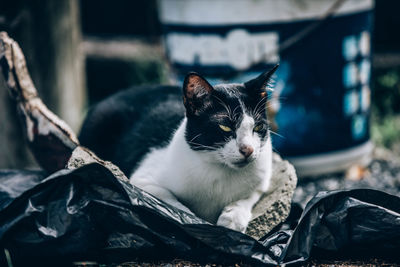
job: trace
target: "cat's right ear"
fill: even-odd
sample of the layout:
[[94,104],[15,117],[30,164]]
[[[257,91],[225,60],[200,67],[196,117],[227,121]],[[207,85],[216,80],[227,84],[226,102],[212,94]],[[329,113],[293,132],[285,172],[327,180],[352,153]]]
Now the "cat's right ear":
[[183,102],[188,114],[194,115],[198,115],[204,108],[211,104],[210,97],[211,92],[213,91],[213,87],[202,77],[198,73],[190,72],[185,78],[183,85]]
[[279,66],[279,64],[277,64],[271,69],[270,70],[263,73],[256,78],[244,83],[245,88],[253,95],[257,97],[257,98],[262,97],[262,98],[266,97],[267,94],[266,89],[271,77],[275,72]]

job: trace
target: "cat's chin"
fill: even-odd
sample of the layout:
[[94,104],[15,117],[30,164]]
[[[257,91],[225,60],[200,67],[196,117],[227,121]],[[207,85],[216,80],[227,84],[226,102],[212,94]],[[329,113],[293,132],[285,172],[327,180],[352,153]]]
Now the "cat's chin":
[[248,161],[239,161],[241,162],[237,162],[233,164],[235,166],[241,168],[246,166],[249,165],[250,162]]
[[231,162],[227,164],[225,165],[227,165],[233,169],[242,169],[252,165],[252,163],[255,161],[252,159],[248,159],[250,160],[243,160],[239,161]]

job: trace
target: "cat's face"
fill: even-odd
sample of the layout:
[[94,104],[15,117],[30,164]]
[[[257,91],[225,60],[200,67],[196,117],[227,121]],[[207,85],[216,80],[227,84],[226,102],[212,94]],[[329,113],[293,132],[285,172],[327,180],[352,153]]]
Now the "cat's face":
[[247,166],[259,156],[269,136],[266,108],[267,99],[266,86],[271,76],[277,68],[277,66],[271,70],[248,82],[243,84],[223,84],[212,87],[206,80],[197,74],[193,73],[188,74],[185,80],[183,88],[183,98],[186,109],[187,125],[185,136],[187,142],[193,150],[207,153],[211,161],[217,162],[235,169]]

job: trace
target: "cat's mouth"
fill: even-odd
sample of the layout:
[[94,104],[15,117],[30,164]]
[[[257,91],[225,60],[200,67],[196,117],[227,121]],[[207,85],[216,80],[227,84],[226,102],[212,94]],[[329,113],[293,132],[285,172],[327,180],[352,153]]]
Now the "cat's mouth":
[[238,161],[233,163],[234,166],[241,168],[246,166],[253,160],[249,159],[242,159],[244,160]]

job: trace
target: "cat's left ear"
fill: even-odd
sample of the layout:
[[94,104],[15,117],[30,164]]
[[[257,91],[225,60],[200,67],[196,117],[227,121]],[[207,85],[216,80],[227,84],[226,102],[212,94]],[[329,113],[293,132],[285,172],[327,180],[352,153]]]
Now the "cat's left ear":
[[272,69],[263,73],[256,78],[244,83],[245,88],[251,93],[253,94],[257,94],[258,97],[265,97],[267,93],[266,91],[266,87],[267,87],[272,75],[274,74],[277,69],[279,65],[280,64],[276,64]]
[[203,109],[211,103],[209,97],[214,88],[207,82],[208,81],[196,73],[190,72],[185,78],[183,86],[183,100],[188,114],[194,115],[198,115]]

